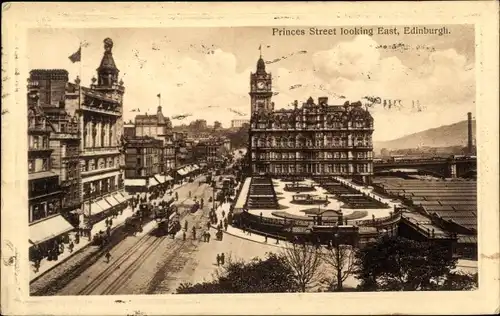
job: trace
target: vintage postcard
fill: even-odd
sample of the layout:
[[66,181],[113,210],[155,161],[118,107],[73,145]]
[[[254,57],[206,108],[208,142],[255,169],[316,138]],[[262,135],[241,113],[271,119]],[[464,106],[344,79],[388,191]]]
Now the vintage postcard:
[[434,3],[364,3],[212,4],[59,4],[11,3],[3,5],[2,130],[2,305],[4,314],[111,314],[416,314],[493,313],[500,306],[498,280],[498,94],[498,29],[497,4],[490,2]]

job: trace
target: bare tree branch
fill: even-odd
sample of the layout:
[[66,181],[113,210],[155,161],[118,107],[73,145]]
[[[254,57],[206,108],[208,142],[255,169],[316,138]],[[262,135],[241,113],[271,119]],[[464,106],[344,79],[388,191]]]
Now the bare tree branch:
[[[342,290],[343,286],[343,282],[350,276],[354,273],[356,266],[356,262],[355,253],[351,245],[346,245],[338,244],[331,247],[326,248],[322,255],[324,262],[328,265],[334,270],[336,282],[336,286],[337,290]],[[330,282],[333,284],[333,280]]]
[[287,263],[294,272],[297,284],[303,293],[304,291],[316,285],[321,275],[320,271],[321,261],[321,255],[318,249],[312,245],[308,244],[301,244],[293,243],[283,249],[282,254]]

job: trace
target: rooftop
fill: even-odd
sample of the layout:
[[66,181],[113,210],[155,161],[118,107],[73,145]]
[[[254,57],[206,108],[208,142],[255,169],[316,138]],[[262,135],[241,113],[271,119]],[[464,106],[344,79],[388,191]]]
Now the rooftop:
[[419,208],[429,216],[464,228],[472,233],[477,231],[477,181],[460,179],[452,180],[420,179],[405,179],[394,177],[378,177],[374,179],[374,185],[380,187],[388,194],[404,198],[416,207]]

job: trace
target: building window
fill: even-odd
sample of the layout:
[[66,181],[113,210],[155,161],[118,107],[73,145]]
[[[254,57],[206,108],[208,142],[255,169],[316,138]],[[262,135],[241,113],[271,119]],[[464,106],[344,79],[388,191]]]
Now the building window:
[[33,159],[29,159],[31,160],[28,160],[28,170],[30,173],[35,172],[35,161]]
[[36,221],[46,217],[45,204],[41,203],[39,204],[34,204],[32,208],[32,221]]
[[49,202],[47,206],[47,216],[49,216],[57,213],[58,209],[57,211],[57,206],[55,202]]
[[99,158],[99,167],[97,168],[101,169],[104,169],[105,167],[105,160],[101,158],[100,160]]
[[49,160],[47,159],[43,159],[42,162],[42,171],[48,171],[49,169]]

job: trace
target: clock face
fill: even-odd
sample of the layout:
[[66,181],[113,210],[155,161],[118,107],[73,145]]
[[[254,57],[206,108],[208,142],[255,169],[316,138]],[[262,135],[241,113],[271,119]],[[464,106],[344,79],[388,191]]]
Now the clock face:
[[263,82],[258,82],[257,85],[258,89],[263,89],[265,87],[265,83]]

